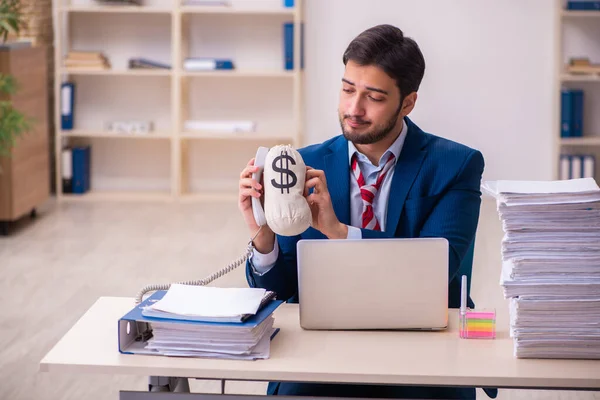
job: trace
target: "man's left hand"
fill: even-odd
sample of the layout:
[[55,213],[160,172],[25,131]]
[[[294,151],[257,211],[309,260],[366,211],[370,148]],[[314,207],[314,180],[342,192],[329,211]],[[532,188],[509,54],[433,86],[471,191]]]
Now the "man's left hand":
[[[312,227],[318,230],[330,239],[343,239],[347,238],[348,232],[347,226],[339,221],[334,211],[330,195],[327,187],[327,183],[324,171],[307,167],[304,196],[306,197],[312,213]],[[309,194],[309,189],[313,189],[313,193]]]

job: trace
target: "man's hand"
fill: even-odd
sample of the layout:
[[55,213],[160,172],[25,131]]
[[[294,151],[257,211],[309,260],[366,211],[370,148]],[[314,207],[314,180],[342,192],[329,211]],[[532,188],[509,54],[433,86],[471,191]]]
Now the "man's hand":
[[[347,238],[348,232],[348,227],[340,222],[335,214],[328,189],[324,171],[307,167],[304,196],[306,197],[312,213],[312,227],[318,230],[330,239],[343,239]],[[309,194],[309,189],[313,189],[313,193]]]
[[[259,231],[259,227],[254,218],[252,203],[252,197],[261,198],[264,192],[263,187],[261,183],[252,178],[252,174],[258,170],[258,167],[254,166],[254,158],[252,158],[240,174],[239,187],[238,207],[241,212],[252,237]],[[263,254],[266,254],[272,251],[274,246],[275,235],[269,227],[265,224],[261,229],[254,241],[254,245],[257,251]]]

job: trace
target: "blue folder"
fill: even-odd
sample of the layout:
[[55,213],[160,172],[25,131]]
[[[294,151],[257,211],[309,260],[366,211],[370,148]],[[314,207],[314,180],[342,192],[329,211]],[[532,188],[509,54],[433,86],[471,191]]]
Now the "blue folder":
[[[150,317],[146,317],[142,313],[143,308],[146,307],[159,300],[165,295],[166,291],[157,291],[126,314],[118,321],[119,347],[119,352],[125,354],[156,354],[145,349],[146,342],[152,336],[152,323],[155,322],[179,324],[188,324],[208,326],[229,326],[233,329],[238,328],[251,328],[255,327],[261,323],[270,315],[274,312],[277,307],[284,302],[281,300],[272,300],[268,303],[253,316],[244,321],[239,323],[231,322],[203,322]],[[274,337],[278,330],[271,336]]]
[[61,127],[62,130],[72,130],[74,125],[74,110],[75,84],[72,82],[65,82],[61,84]]

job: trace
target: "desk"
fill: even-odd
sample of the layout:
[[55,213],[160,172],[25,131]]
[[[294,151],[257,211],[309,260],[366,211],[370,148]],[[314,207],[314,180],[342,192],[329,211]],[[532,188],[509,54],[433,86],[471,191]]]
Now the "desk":
[[132,298],[101,297],[41,361],[40,371],[64,373],[100,373],[187,377],[222,380],[282,381],[455,386],[584,390],[600,390],[600,360],[546,360],[516,359],[513,355],[513,342],[506,330],[499,329],[496,340],[467,340],[458,338],[457,325],[457,310],[450,310],[448,330],[438,332],[348,331],[305,331],[299,326],[298,304],[282,304],[275,313],[275,325],[282,330],[271,342],[271,356],[269,360],[244,361],[133,355],[125,355],[118,352],[117,321],[135,305]]

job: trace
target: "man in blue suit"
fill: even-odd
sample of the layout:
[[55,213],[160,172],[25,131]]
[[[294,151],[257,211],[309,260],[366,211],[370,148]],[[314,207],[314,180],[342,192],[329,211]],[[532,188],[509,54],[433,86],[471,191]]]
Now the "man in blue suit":
[[[275,291],[280,299],[298,303],[296,244],[301,239],[391,238],[444,237],[449,241],[449,307],[455,308],[460,306],[460,278],[457,271],[475,236],[480,210],[480,184],[485,162],[480,152],[463,145],[424,132],[407,116],[415,107],[418,89],[424,74],[425,62],[418,45],[398,28],[388,25],[379,25],[364,31],[350,43],[343,56],[345,71],[342,80],[338,113],[343,134],[321,143],[298,149],[307,166],[306,183],[306,196],[312,212],[312,227],[294,238],[275,235],[267,226],[263,226],[254,242],[255,248],[252,259],[247,264],[247,278],[250,285]],[[409,398],[475,398],[475,388],[348,385],[274,382],[269,385],[269,394],[364,397]],[[259,229],[253,218],[251,197],[261,197],[262,185],[250,177],[256,169],[252,159],[240,175],[239,207],[253,236]]]

